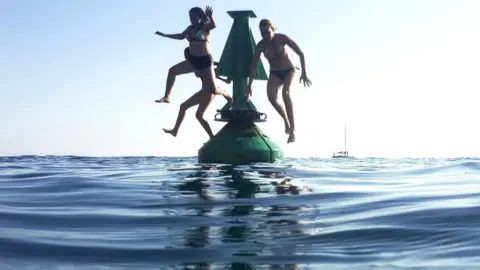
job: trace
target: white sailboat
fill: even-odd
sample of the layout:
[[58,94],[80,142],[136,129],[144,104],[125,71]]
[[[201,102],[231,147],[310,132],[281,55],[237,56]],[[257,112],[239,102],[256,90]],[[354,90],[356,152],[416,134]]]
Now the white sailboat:
[[346,125],[345,123],[344,132],[344,151],[334,152],[332,158],[353,158],[353,156],[349,156],[348,154],[347,147],[346,138],[347,134]]

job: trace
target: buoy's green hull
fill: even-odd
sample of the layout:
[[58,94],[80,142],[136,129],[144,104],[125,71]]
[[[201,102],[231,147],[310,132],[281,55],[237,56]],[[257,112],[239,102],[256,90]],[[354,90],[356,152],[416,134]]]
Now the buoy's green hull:
[[258,126],[253,123],[239,124],[241,123],[227,123],[218,133],[198,150],[198,163],[230,164],[239,165],[253,163],[273,163],[284,159],[284,155],[282,149],[272,140],[265,135]]

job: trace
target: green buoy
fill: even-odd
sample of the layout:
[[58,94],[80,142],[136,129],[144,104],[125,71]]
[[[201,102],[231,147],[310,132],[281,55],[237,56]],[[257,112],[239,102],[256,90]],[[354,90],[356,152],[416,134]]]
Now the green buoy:
[[[225,105],[222,109],[218,110],[214,121],[228,122],[221,130],[198,150],[198,163],[207,163],[234,164],[238,165],[259,162],[272,163],[283,159],[284,155],[280,147],[267,136],[256,126],[255,122],[266,122],[267,115],[258,111],[250,99],[247,103],[245,98],[252,59],[254,55],[256,44],[249,25],[249,18],[257,18],[253,11],[232,11],[226,12],[232,17],[234,21],[217,68],[217,74],[231,79],[233,83],[233,102]],[[269,80],[260,59],[255,78],[257,80]]]

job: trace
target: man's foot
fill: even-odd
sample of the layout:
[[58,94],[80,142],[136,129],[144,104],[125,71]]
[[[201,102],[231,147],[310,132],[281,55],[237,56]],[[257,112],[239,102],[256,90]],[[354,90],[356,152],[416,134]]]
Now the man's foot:
[[164,132],[170,134],[174,137],[176,137],[177,133],[177,131],[175,130],[171,130],[163,129]]
[[158,100],[155,100],[156,103],[170,103],[170,101],[169,97],[164,97]]
[[287,143],[291,143],[295,142],[295,136],[293,132],[291,132],[288,138]]

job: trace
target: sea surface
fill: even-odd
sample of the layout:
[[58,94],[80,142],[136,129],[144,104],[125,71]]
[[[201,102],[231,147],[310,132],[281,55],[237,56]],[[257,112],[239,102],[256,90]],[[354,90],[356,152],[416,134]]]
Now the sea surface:
[[104,158],[71,156],[17,156],[0,158],[0,269],[242,269],[480,269],[480,158],[432,159],[393,159],[371,158],[339,159],[288,159],[278,164],[257,164],[249,166],[199,165],[195,158],[129,157]]

